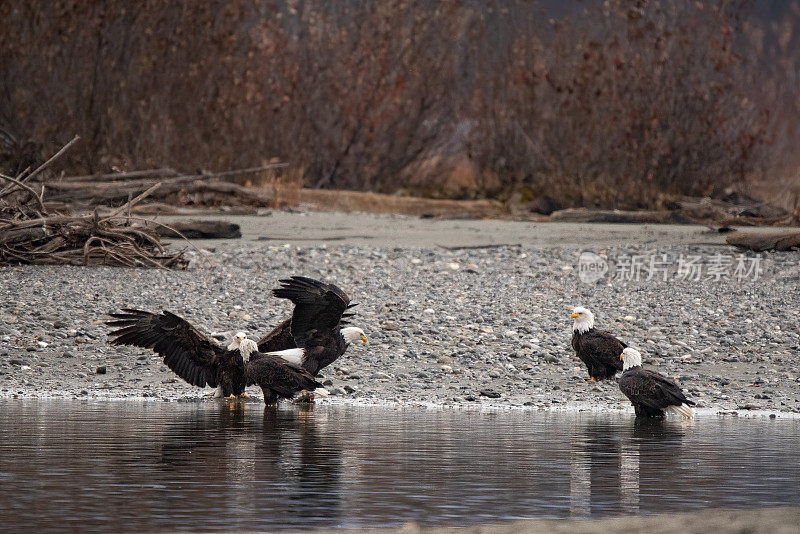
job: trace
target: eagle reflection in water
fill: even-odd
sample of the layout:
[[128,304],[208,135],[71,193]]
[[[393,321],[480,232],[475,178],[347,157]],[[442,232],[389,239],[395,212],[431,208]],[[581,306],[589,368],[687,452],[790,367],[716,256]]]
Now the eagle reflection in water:
[[[210,500],[205,507],[201,502],[196,504],[207,509],[228,508],[245,523],[296,526],[327,525],[342,513],[342,450],[336,433],[328,430],[328,413],[313,412],[313,406],[264,407],[262,417],[257,416],[251,403],[226,403],[214,411],[204,409],[185,414],[170,425],[161,448],[161,466],[167,471],[161,479],[180,479],[182,475],[203,473],[201,485],[205,487],[197,498]],[[264,517],[265,511],[292,509],[292,514],[273,518]]]
[[[630,426],[622,427],[618,421],[598,419],[585,422],[579,434],[583,438],[573,441],[570,465],[570,515],[574,517],[585,517],[607,514],[610,509],[619,514],[638,514],[643,499],[657,499],[656,493],[661,489],[678,486],[681,475],[681,443],[686,432],[691,428],[693,421],[650,420],[638,419],[630,422]],[[657,502],[654,506],[645,506],[646,509],[657,509]],[[674,485],[669,481],[670,477],[674,478]]]

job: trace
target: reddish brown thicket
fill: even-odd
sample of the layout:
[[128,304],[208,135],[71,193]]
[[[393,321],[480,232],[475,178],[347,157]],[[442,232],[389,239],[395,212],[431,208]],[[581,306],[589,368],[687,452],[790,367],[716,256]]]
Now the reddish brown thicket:
[[[773,54],[789,62],[765,80],[763,67],[755,62],[765,55],[742,56],[754,49],[740,42],[746,35],[737,16],[742,8],[732,3],[640,2],[617,0],[592,11],[579,24],[552,20],[550,30],[539,28],[535,40],[518,33],[512,58],[523,66],[510,68],[509,82],[500,97],[480,100],[489,110],[476,115],[485,122],[476,129],[483,167],[507,174],[501,182],[528,196],[547,194],[571,205],[634,207],[658,205],[665,195],[712,195],[783,165],[796,174],[798,161],[790,149],[780,143],[778,116],[798,118],[797,95],[783,92],[794,85],[788,76],[799,64],[788,48]],[[784,139],[798,140],[797,122],[783,122]]]
[[557,205],[656,206],[668,195],[706,195],[760,176],[796,178],[799,105],[797,87],[797,7],[786,8],[779,19],[751,17],[752,7],[728,0],[706,2],[615,0],[554,20],[536,3],[406,0],[397,2],[294,0],[175,2],[36,0],[0,3],[4,32],[0,33],[0,165],[13,175],[77,133],[84,140],[61,166],[73,174],[168,166],[186,172],[258,166],[277,158],[290,163],[290,176],[310,186],[392,192],[405,188],[432,195],[501,198],[549,195]]
[[431,151],[445,136],[452,123],[453,101],[446,96],[454,82],[453,75],[455,58],[452,54],[452,36],[458,32],[461,16],[456,10],[445,8],[423,8],[424,1],[405,0],[398,2],[367,2],[362,5],[343,3],[341,8],[305,2],[305,9],[294,15],[301,29],[288,45],[286,57],[277,61],[283,66],[281,79],[275,78],[278,86],[284,87],[287,106],[276,110],[274,121],[292,133],[283,152],[297,165],[308,184],[314,187],[332,187],[374,190],[391,190],[399,185],[396,181],[399,172]]

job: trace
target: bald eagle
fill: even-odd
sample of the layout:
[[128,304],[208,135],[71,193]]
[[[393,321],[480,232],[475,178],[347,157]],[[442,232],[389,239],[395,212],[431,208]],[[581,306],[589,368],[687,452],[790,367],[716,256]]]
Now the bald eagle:
[[688,418],[692,418],[694,414],[691,407],[696,403],[687,399],[679,386],[672,380],[656,372],[642,368],[642,361],[641,354],[633,348],[625,348],[619,358],[624,363],[623,372],[618,383],[620,389],[633,405],[637,417],[664,417],[666,411],[678,413]]
[[247,385],[258,385],[262,389],[265,404],[274,404],[281,398],[291,398],[299,391],[307,390],[323,397],[329,396],[327,392],[314,378],[308,371],[277,356],[268,355],[259,353],[256,342],[247,338],[243,333],[238,333],[232,345],[238,345],[242,357],[247,359],[245,367],[245,377]]
[[345,318],[353,314],[345,314],[346,310],[353,307],[347,294],[334,284],[327,284],[311,278],[299,276],[294,276],[289,279],[280,280],[281,287],[272,290],[275,296],[291,300],[295,305],[291,319],[283,322],[270,333],[258,342],[258,349],[261,353],[278,356],[290,362],[301,366],[315,376],[325,367],[331,364],[343,354],[351,343],[358,341],[367,342],[367,338],[363,330],[357,327],[342,327]]
[[113,320],[105,322],[109,326],[117,328],[109,333],[112,345],[127,345],[150,349],[163,357],[165,365],[191,385],[202,387],[220,387],[224,396],[230,398],[243,395],[245,390],[245,363],[237,344],[224,348],[211,341],[184,319],[168,311],[157,314],[134,309],[123,309],[121,313],[112,313]]
[[586,381],[600,381],[606,379],[613,378],[617,372],[622,371],[622,363],[619,358],[620,353],[627,345],[616,338],[610,332],[594,329],[594,315],[588,309],[581,307],[575,307],[571,315],[573,322],[573,329],[572,346],[580,360],[586,365],[590,378]]
[[263,389],[265,404],[272,404],[280,398],[291,398],[297,391],[314,390],[322,396],[326,393],[309,372],[278,357],[259,354],[255,342],[246,338],[245,332],[238,332],[229,346],[224,348],[211,341],[184,319],[166,310],[160,315],[133,309],[125,309],[120,313],[111,314],[115,319],[106,323],[118,329],[109,333],[112,345],[128,345],[151,349],[164,358],[164,363],[179,376],[192,385],[201,387],[208,386],[221,388],[221,394],[228,398],[245,396],[245,386],[257,384]]

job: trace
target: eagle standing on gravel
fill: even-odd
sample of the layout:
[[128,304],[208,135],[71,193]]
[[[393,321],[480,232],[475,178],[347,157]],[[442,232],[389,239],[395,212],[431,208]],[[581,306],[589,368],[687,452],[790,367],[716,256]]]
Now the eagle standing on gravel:
[[664,418],[665,411],[677,413],[687,418],[693,418],[694,414],[691,407],[696,404],[692,401],[687,399],[678,384],[657,372],[643,368],[641,354],[633,348],[625,348],[619,358],[624,363],[623,372],[618,383],[620,389],[632,403],[637,417],[653,417]]
[[291,319],[283,322],[257,344],[260,353],[277,356],[302,367],[315,376],[324,368],[343,355],[349,345],[357,341],[367,342],[367,338],[363,330],[357,327],[341,327],[346,323],[345,319],[353,314],[345,314],[346,310],[353,307],[347,294],[334,284],[327,284],[311,278],[300,276],[294,276],[289,279],[280,280],[281,287],[272,290],[276,297],[291,300],[295,305]]
[[590,377],[587,381],[598,381],[613,378],[616,373],[624,369],[619,355],[628,346],[616,338],[611,333],[594,329],[594,314],[584,307],[575,307],[571,315],[573,322],[572,346],[580,360],[586,365]]

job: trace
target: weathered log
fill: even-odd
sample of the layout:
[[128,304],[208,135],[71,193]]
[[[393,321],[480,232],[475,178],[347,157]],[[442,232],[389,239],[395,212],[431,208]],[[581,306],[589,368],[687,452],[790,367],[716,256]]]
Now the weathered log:
[[785,251],[800,248],[800,231],[793,231],[773,232],[765,231],[743,232],[732,233],[727,236],[726,241],[729,244],[743,249],[755,251]]
[[586,208],[570,208],[553,212],[550,216],[550,222],[606,223],[628,223],[639,224],[662,223],[690,223],[689,219],[679,212],[675,211],[632,211],[610,210],[590,210]]
[[287,167],[289,163],[272,163],[266,165],[215,172],[203,172],[202,174],[186,175],[180,175],[174,169],[167,167],[155,169],[128,171],[112,173],[66,177],[64,181],[84,181],[88,180],[95,181],[117,180],[147,176],[156,177],[160,181],[172,179],[177,180],[188,181],[200,179],[207,179],[258,173],[268,170]]
[[37,227],[28,228],[0,229],[0,245],[14,245],[19,243],[39,241],[48,237],[46,229],[41,226],[35,226]]
[[[257,207],[271,207],[272,199],[263,191],[245,187],[231,182],[195,180],[189,182],[167,179],[156,192],[151,195],[150,200],[177,205],[220,206],[225,205],[245,205]],[[128,199],[141,193],[158,182],[153,180],[130,180],[100,183],[87,181],[79,182],[52,182],[47,184],[48,200],[71,203],[78,202],[94,205],[101,204],[111,205],[125,203]]]
[[501,202],[494,200],[480,200],[466,201],[405,197],[366,192],[304,189],[297,191],[299,203],[316,205],[323,209],[348,212],[359,211],[378,213],[395,213],[419,216],[430,216],[444,218],[463,218],[468,219],[498,217],[508,213]]
[[[176,206],[160,202],[150,202],[136,206],[131,209],[131,214],[142,215],[194,216],[219,215],[220,211],[224,211],[225,215],[252,215],[271,208],[260,208],[252,206],[225,206],[223,210],[218,207],[208,206],[186,207]],[[100,214],[109,211],[108,208],[100,208]]]
[[150,222],[146,223],[146,227],[152,230],[162,237],[168,237],[172,238],[181,236],[192,239],[232,239],[241,238],[240,226],[238,224],[217,220],[189,220],[185,221],[173,221],[165,225],[160,225]]
[[683,197],[673,202],[677,209],[693,220],[714,221],[720,224],[753,225],[774,224],[786,220],[789,214],[786,210],[744,195],[736,194],[731,194],[722,199],[715,199],[707,197]]

